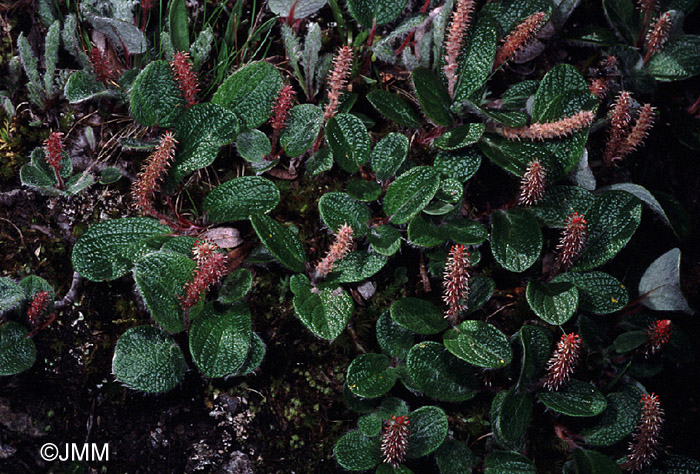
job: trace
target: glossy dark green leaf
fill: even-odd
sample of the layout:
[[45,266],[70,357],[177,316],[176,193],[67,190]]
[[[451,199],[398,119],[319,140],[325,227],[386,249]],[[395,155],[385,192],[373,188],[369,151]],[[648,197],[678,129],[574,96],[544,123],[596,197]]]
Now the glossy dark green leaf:
[[357,116],[345,113],[340,113],[329,119],[326,125],[325,133],[325,137],[332,151],[335,160],[346,172],[353,173],[358,171],[359,167],[364,165],[370,157],[370,142],[369,135],[365,126]]
[[406,366],[412,380],[416,385],[426,396],[440,401],[453,402],[465,401],[474,397],[479,387],[479,383],[468,364],[458,359],[448,352],[442,344],[430,341],[426,341],[415,345],[409,352],[406,361]]
[[120,277],[129,272],[135,259],[141,255],[146,247],[144,243],[147,239],[167,234],[171,232],[170,228],[153,219],[143,218],[122,218],[104,221],[90,227],[77,241],[73,249],[72,260],[73,268],[82,276],[92,281],[112,280]]
[[574,66],[567,64],[560,64],[550,69],[541,81],[535,95],[532,111],[532,121],[542,123],[551,122],[574,115],[582,110],[590,110],[596,106],[597,100],[591,93],[585,79]]
[[588,227],[588,234],[585,246],[581,256],[571,270],[582,271],[591,269],[601,265],[615,256],[629,241],[640,223],[642,206],[638,199],[628,193],[621,191],[609,191],[597,197],[593,205],[586,216]]
[[344,330],[352,314],[354,307],[352,297],[340,287],[330,288],[324,288],[320,290],[313,290],[307,277],[300,274],[292,276],[290,283],[291,290],[294,294],[293,303],[296,315],[308,329],[318,336],[332,341]]
[[87,72],[82,70],[77,70],[68,79],[64,88],[64,95],[71,105],[91,99],[112,94],[104,85]]
[[446,415],[442,409],[432,406],[424,406],[408,414],[408,417],[411,423],[407,451],[408,458],[419,458],[427,455],[438,449],[445,439],[448,431],[448,420]]
[[354,236],[363,236],[367,230],[366,224],[370,218],[370,213],[366,204],[357,201],[345,193],[339,192],[329,192],[320,197],[318,202],[319,214],[324,223],[332,232],[337,233],[341,226],[348,225],[352,227]]
[[607,401],[604,395],[599,391],[592,384],[575,380],[571,380],[567,385],[554,392],[544,391],[538,392],[538,397],[543,404],[556,412],[575,417],[593,417],[603,412],[607,405]]
[[447,322],[443,317],[442,312],[439,307],[428,301],[418,298],[411,297],[398,300],[393,303],[390,308],[390,313],[393,320],[401,326],[415,333],[428,335],[441,332],[449,326]]
[[323,112],[318,106],[311,104],[302,104],[294,107],[290,111],[286,126],[280,135],[279,141],[287,156],[292,157],[296,157],[307,151],[313,144],[320,131],[323,124]]
[[595,451],[578,448],[573,452],[573,458],[577,474],[622,474],[622,471],[619,465],[613,460],[601,453]]
[[342,468],[352,471],[361,471],[373,468],[382,461],[382,454],[380,448],[380,442],[379,438],[369,438],[364,435],[358,429],[347,433],[336,442],[334,449],[334,456]]
[[253,129],[239,134],[236,141],[236,147],[240,155],[247,161],[253,163],[261,163],[266,156],[270,155],[271,151],[271,144],[269,138],[262,131],[255,129]]
[[434,122],[439,125],[446,126],[451,126],[453,121],[449,109],[451,102],[452,102],[445,86],[441,80],[431,70],[424,68],[417,68],[412,72],[412,76],[414,87],[424,113]]
[[289,229],[268,216],[261,214],[252,214],[250,218],[251,223],[256,233],[265,247],[284,265],[293,271],[300,272],[304,271],[306,259],[304,248],[296,235]]
[[380,89],[373,89],[367,96],[368,101],[376,110],[391,120],[399,124],[412,128],[420,128],[420,117],[417,111],[399,96]]
[[497,48],[497,29],[491,16],[487,15],[479,15],[474,29],[470,35],[467,50],[461,57],[458,70],[459,78],[455,89],[454,98],[456,102],[467,100],[477,91],[483,87],[491,73],[494,59]]
[[484,474],[536,474],[536,469],[534,463],[526,457],[516,452],[494,451],[487,456],[484,463],[485,469]]
[[22,289],[10,279],[5,277],[0,277],[0,314],[17,306],[25,299],[25,295]]
[[467,123],[459,126],[444,133],[433,142],[434,146],[439,149],[447,151],[452,151],[464,148],[477,142],[481,137],[485,130],[485,124],[479,123]]
[[602,5],[607,19],[619,35],[623,37],[626,43],[632,44],[636,41],[639,27],[638,13],[634,3],[630,0],[603,0]]
[[243,363],[231,376],[244,376],[251,373],[260,366],[264,358],[266,351],[266,346],[260,337],[256,333],[252,333],[251,342],[245,359]]
[[226,276],[219,291],[218,298],[218,302],[225,304],[231,304],[241,299],[249,292],[252,287],[252,283],[253,277],[251,272],[244,268],[240,268]]
[[188,14],[186,2],[185,0],[173,0],[169,2],[169,12],[168,21],[169,31],[173,46],[179,51],[188,52],[190,47],[188,23]]
[[388,225],[384,225],[370,229],[367,235],[367,238],[370,243],[371,249],[382,255],[390,256],[396,253],[399,249],[401,245],[401,234],[395,227]]
[[137,261],[134,270],[134,279],[146,306],[156,322],[165,330],[172,333],[182,332],[185,328],[183,308],[180,299],[183,294],[183,289],[187,283],[193,280],[196,265],[190,258],[178,253],[160,251],[149,254]]
[[236,71],[221,84],[212,98],[212,102],[232,111],[241,120],[241,130],[247,130],[252,129],[261,125],[269,119],[274,101],[278,98],[279,92],[282,86],[282,77],[278,70],[270,63],[262,61],[250,63]]
[[641,409],[640,403],[642,392],[638,387],[631,385],[625,385],[620,391],[607,394],[607,407],[595,425],[584,429],[580,433],[584,438],[587,444],[591,446],[610,446],[624,439],[633,432],[638,422]]
[[135,120],[146,127],[157,125],[164,128],[172,127],[185,109],[185,101],[177,83],[171,71],[171,67],[166,61],[156,60],[148,64],[139,74],[133,84],[130,94],[131,113]]
[[483,368],[502,368],[508,365],[512,359],[512,350],[507,338],[504,334],[492,325],[479,320],[468,320],[463,322],[455,329],[451,329],[444,333],[443,340],[445,346],[452,354],[469,363]]
[[436,222],[425,216],[419,214],[411,220],[408,226],[408,239],[411,244],[423,247],[434,247],[445,242],[448,236],[446,230]]
[[354,199],[364,202],[371,202],[377,200],[381,194],[382,190],[381,185],[375,181],[369,181],[361,179],[357,179],[349,182],[346,188],[346,192]]
[[519,332],[520,340],[523,350],[522,361],[522,366],[518,384],[531,382],[535,380],[546,365],[551,353],[552,339],[551,332],[540,326],[525,325],[521,327]]
[[378,142],[372,150],[370,157],[370,162],[378,180],[387,180],[397,171],[405,159],[409,148],[409,141],[404,135],[397,133],[389,133]]
[[36,357],[36,348],[31,338],[26,337],[28,332],[25,327],[13,321],[10,321],[0,325],[0,376],[12,375],[23,372],[28,369],[34,364]]
[[485,241],[488,237],[488,233],[485,227],[480,223],[473,220],[461,218],[457,218],[449,221],[445,224],[445,228],[450,239],[455,242],[466,245],[477,245]]
[[507,391],[500,392],[494,397],[491,408],[491,421],[492,427],[496,441],[502,448],[516,450],[520,449],[524,441],[525,436],[530,424],[530,420],[532,413],[533,403],[532,396],[527,392],[521,392],[513,388]]
[[179,347],[164,331],[152,326],[137,326],[126,331],[117,342],[112,363],[112,369],[117,379],[129,388],[149,393],[162,393],[170,390],[180,383],[185,373],[185,359]]
[[276,207],[280,200],[280,194],[276,185],[268,179],[258,176],[242,176],[223,183],[212,190],[203,201],[203,209],[207,214],[209,221],[217,223],[235,220],[247,219],[249,215],[257,213],[265,213]]
[[629,300],[629,295],[625,285],[611,275],[598,271],[592,271],[585,273],[568,272],[559,275],[552,280],[553,283],[562,282],[570,282],[578,289],[579,299],[579,309],[597,314],[609,314],[624,308],[627,304]]
[[348,0],[347,5],[349,12],[356,21],[366,29],[370,29],[375,22],[378,25],[382,25],[396,19],[403,11],[408,0]]
[[382,269],[387,261],[387,257],[383,255],[371,252],[361,250],[357,250],[349,253],[341,260],[334,265],[333,274],[337,283],[353,283],[362,281],[368,279]]
[[477,458],[467,446],[465,443],[451,439],[447,439],[435,453],[435,460],[439,470],[440,474],[464,474],[469,473],[471,469],[477,462]]
[[452,152],[439,151],[435,159],[433,167],[442,177],[454,179],[463,183],[470,179],[478,170],[481,164],[483,154],[477,149],[473,147]]
[[660,52],[653,55],[646,65],[646,69],[658,80],[664,82],[683,80],[700,74],[700,36],[694,35],[685,35],[670,41]]
[[464,304],[466,308],[465,315],[468,315],[481,308],[491,297],[495,289],[495,283],[492,278],[481,276],[476,276],[471,279],[469,284],[470,290],[464,301]]
[[578,290],[572,283],[541,283],[535,280],[530,280],[527,286],[526,295],[527,300],[530,307],[540,318],[552,325],[562,325],[574,315],[578,305]]
[[251,316],[250,311],[245,303],[239,303],[224,311],[216,311],[212,303],[206,305],[202,313],[192,324],[189,335],[189,346],[194,362],[201,371],[209,377],[222,377],[234,374],[244,362],[248,354],[251,341]]
[[527,211],[519,209],[494,212],[492,216],[492,224],[491,247],[494,257],[498,263],[508,270],[515,272],[523,272],[533,265],[538,258],[542,249],[543,241],[542,233],[536,219]]
[[428,166],[417,166],[399,176],[388,188],[384,200],[383,206],[386,215],[391,216],[392,224],[402,224],[407,222],[422,210],[431,200],[439,188],[440,178],[433,168]]
[[594,204],[595,198],[592,193],[578,186],[558,186],[548,186],[543,199],[536,205],[529,208],[531,212],[547,226],[555,228],[563,228],[568,217],[574,212],[585,215]]
[[391,365],[391,359],[387,356],[383,354],[376,354],[369,353],[362,354],[354,359],[348,368],[346,380],[351,391],[357,395],[368,398],[374,398],[379,397],[387,393],[394,385],[398,376],[395,369]]
[[409,351],[414,346],[414,333],[402,327],[391,318],[389,311],[384,311],[377,321],[376,326],[376,335],[377,341],[383,352],[392,357],[396,357],[400,359],[405,359]]
[[637,349],[650,339],[646,331],[638,330],[634,331],[630,331],[623,333],[616,337],[614,344],[615,351],[620,354],[628,353]]

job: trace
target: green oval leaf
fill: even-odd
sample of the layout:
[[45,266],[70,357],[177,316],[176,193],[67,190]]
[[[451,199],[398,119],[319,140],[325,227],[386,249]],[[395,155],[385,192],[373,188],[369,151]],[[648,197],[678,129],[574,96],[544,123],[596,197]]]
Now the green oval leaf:
[[455,88],[454,97],[456,104],[469,99],[473,94],[484,86],[492,71],[493,61],[498,47],[497,26],[490,15],[478,15],[476,25],[469,38],[467,51],[462,54],[459,62],[458,81]]
[[212,98],[212,102],[232,111],[240,118],[242,131],[255,128],[266,122],[271,114],[273,103],[277,98],[282,85],[282,78],[280,73],[272,64],[263,61],[251,63],[237,70],[222,83]]
[[147,246],[144,240],[170,233],[170,228],[153,219],[143,218],[122,218],[104,221],[90,227],[77,241],[73,249],[72,258],[73,268],[82,276],[91,281],[113,280],[122,276],[129,272],[135,259],[142,255]]
[[251,341],[246,358],[243,363],[231,376],[244,376],[251,373],[260,366],[265,355],[266,351],[266,346],[260,337],[256,333],[252,333]]
[[171,0],[169,7],[169,13],[168,20],[169,32],[173,45],[177,51],[181,51],[188,52],[190,47],[189,40],[188,15],[186,0]]
[[614,461],[605,455],[599,452],[577,448],[573,454],[573,458],[577,474],[622,474],[622,471],[619,465]]
[[382,461],[382,454],[380,448],[380,442],[379,438],[369,438],[364,435],[358,429],[347,433],[336,442],[334,449],[334,455],[340,466],[348,470],[355,471],[360,471],[374,468],[378,464]]
[[646,66],[646,70],[652,74],[656,80],[665,82],[683,80],[694,76],[700,74],[700,36],[694,35],[684,35],[671,41],[660,51],[652,56]]
[[23,326],[15,322],[10,321],[0,325],[0,376],[13,375],[29,369],[34,363],[36,359],[36,349],[32,339],[27,337],[28,330]]
[[367,205],[359,202],[349,196],[348,194],[340,192],[330,192],[325,194],[319,199],[318,206],[320,216],[324,223],[332,232],[337,233],[341,226],[346,224],[352,227],[355,235],[360,236],[364,235],[367,230],[366,224],[369,220],[371,216]]
[[256,233],[265,247],[284,265],[293,271],[300,272],[304,271],[306,259],[304,248],[296,235],[290,230],[268,216],[261,214],[251,214],[250,219],[251,223]]
[[612,276],[606,273],[598,271],[592,271],[585,273],[581,273],[569,272],[559,275],[552,280],[553,283],[564,282],[570,282],[578,289],[579,299],[579,309],[583,311],[588,311],[597,314],[609,314],[624,308],[627,304],[629,300],[629,295],[625,285]]
[[453,121],[449,109],[451,100],[446,87],[436,74],[426,68],[417,68],[412,73],[412,79],[419,101],[424,112],[428,117],[438,125],[447,126],[452,125]]
[[551,354],[552,337],[551,332],[542,327],[538,326],[525,325],[520,328],[519,335],[523,350],[521,374],[518,381],[518,385],[535,380],[538,375],[544,368]]
[[235,142],[238,133],[239,121],[235,114],[217,105],[210,103],[202,103],[189,107],[173,127],[178,145],[174,165],[168,176],[168,186],[172,187],[176,183],[191,172],[210,165],[217,157],[220,147]]
[[406,157],[409,147],[409,140],[404,135],[397,133],[389,133],[380,140],[372,150],[370,157],[371,168],[375,171],[377,179],[383,181],[389,179],[399,168],[403,163]]
[[271,144],[269,138],[264,133],[257,129],[253,129],[251,130],[240,133],[237,138],[236,145],[238,152],[246,161],[253,163],[261,163],[266,156],[270,155],[271,151]]
[[479,383],[468,364],[456,358],[447,351],[443,345],[436,342],[427,341],[415,345],[408,353],[406,364],[411,379],[422,392],[427,396],[440,401],[453,402],[465,401],[474,397],[479,387]]
[[401,234],[397,229],[389,225],[382,225],[378,227],[370,229],[367,235],[372,250],[382,255],[390,256],[396,253],[399,249],[401,245]]
[[96,80],[93,76],[82,70],[78,70],[70,76],[64,88],[64,95],[71,105],[91,99],[111,94],[102,83]]
[[416,110],[400,97],[398,95],[379,89],[375,89],[368,94],[367,98],[371,105],[379,112],[398,124],[412,128],[420,128],[420,117]]
[[433,168],[428,166],[417,166],[404,173],[393,182],[387,190],[383,205],[386,216],[391,216],[392,224],[402,224],[407,222],[422,210],[434,196],[439,188],[440,178]]
[[447,439],[435,453],[435,460],[439,470],[440,474],[463,474],[471,472],[471,468],[477,464],[477,458],[467,446],[465,443],[451,439]]
[[505,268],[513,272],[523,272],[533,265],[540,255],[543,243],[542,234],[536,219],[525,210],[512,209],[505,211],[497,211],[492,216],[492,225],[491,248],[496,261]]
[[441,136],[434,140],[434,146],[442,150],[449,151],[457,150],[471,145],[475,143],[480,139],[484,132],[486,127],[485,124],[479,123],[469,123],[461,125],[442,134]]
[[442,409],[434,406],[424,406],[408,414],[410,422],[410,430],[407,451],[408,458],[419,458],[427,455],[438,449],[445,439],[448,431],[448,420],[446,415]]
[[383,268],[387,261],[387,257],[383,255],[360,250],[349,253],[333,267],[333,273],[338,276],[333,280],[339,283],[350,283],[359,282],[371,277]]
[[510,390],[500,392],[494,397],[491,408],[491,419],[492,427],[496,441],[503,449],[519,450],[523,443],[529,426],[532,413],[533,403],[531,395],[527,392],[521,392],[512,388]]
[[368,160],[370,156],[370,141],[368,132],[361,120],[357,117],[353,115],[345,113],[340,113],[329,119],[326,125],[325,133],[325,137],[333,153],[335,161],[347,172],[352,173],[358,171],[359,167],[365,164]]
[[592,384],[575,380],[571,380],[568,385],[555,392],[542,391],[538,392],[538,397],[543,404],[556,412],[575,417],[590,417],[595,416],[601,413],[606,409],[607,401],[604,395],[599,391]]
[[293,275],[290,281],[290,287],[294,294],[293,303],[295,312],[304,325],[311,331],[318,336],[328,340],[334,340],[345,328],[352,314],[354,307],[352,298],[346,291],[339,287],[316,289],[312,288],[307,277],[303,275]]
[[624,439],[634,431],[641,411],[641,406],[640,402],[642,394],[640,389],[632,385],[625,385],[621,391],[607,394],[607,407],[598,421],[593,427],[583,429],[580,434],[585,438],[587,444],[593,446],[610,446]]
[[483,154],[477,149],[473,147],[472,148],[464,149],[452,152],[439,151],[435,159],[433,167],[442,177],[454,179],[463,183],[470,179],[478,170],[481,164]]
[[502,368],[508,365],[512,359],[512,350],[506,336],[492,325],[479,320],[468,320],[463,322],[455,329],[448,330],[443,337],[444,345],[452,354],[469,363],[480,367],[491,368]]
[[381,185],[375,181],[369,181],[361,179],[357,179],[349,182],[346,188],[347,193],[354,199],[364,202],[369,202],[377,200],[381,194],[382,190]]
[[576,287],[570,283],[554,283],[544,284],[534,280],[530,280],[527,286],[526,297],[531,309],[543,320],[553,325],[562,325],[572,317],[576,311],[578,304],[578,291]]
[[448,327],[448,322],[444,319],[441,310],[437,306],[430,302],[422,299],[410,297],[398,300],[393,303],[390,308],[390,313],[393,320],[401,326],[415,333],[428,335],[441,332]]
[[456,218],[444,224],[450,239],[455,242],[466,245],[477,245],[485,241],[488,237],[488,233],[485,227],[480,223],[476,221],[468,219]]
[[434,247],[444,243],[447,238],[447,233],[444,227],[433,220],[420,214],[409,222],[407,235],[410,243],[422,247]]
[[199,369],[209,377],[224,377],[235,373],[245,360],[247,356],[251,342],[251,316],[250,311],[245,303],[239,303],[223,312],[216,311],[211,303],[206,305],[200,316],[192,324],[189,335],[189,345],[193,360]]
[[209,221],[217,223],[248,218],[250,214],[265,213],[276,207],[280,200],[280,194],[276,185],[271,181],[265,178],[257,176],[243,176],[226,182],[212,190],[203,201],[203,208],[207,215]]
[[165,330],[172,333],[180,332],[185,329],[183,308],[179,298],[183,293],[183,289],[187,283],[193,279],[193,273],[196,265],[192,260],[181,254],[168,252],[154,252],[140,259],[136,264],[134,270],[134,279],[148,309],[156,322]]
[[171,128],[185,109],[185,101],[178,85],[171,71],[171,67],[166,61],[156,60],[147,65],[139,74],[134,81],[130,94],[131,113],[135,120],[142,125],[149,127],[157,125],[163,128]]
[[252,274],[248,269],[240,268],[226,276],[219,291],[218,300],[220,303],[227,304],[231,304],[241,299],[249,292],[252,287]]
[[402,12],[406,6],[407,0],[347,0],[347,6],[349,11],[352,16],[359,24],[369,30],[376,21],[376,25],[382,25],[396,19]]
[[0,277],[0,314],[17,306],[25,299],[25,295],[21,288],[11,280],[5,277]]
[[320,131],[323,124],[323,112],[318,106],[311,104],[302,104],[294,107],[290,111],[286,126],[280,135],[279,141],[285,152],[288,157],[296,157],[307,151],[313,144]]
[[389,311],[384,311],[376,323],[376,335],[377,341],[383,352],[390,356],[401,359],[405,359],[409,351],[414,346],[414,333],[402,327],[391,318]]
[[151,326],[137,326],[126,331],[117,341],[112,366],[113,371],[118,380],[130,388],[150,393],[162,393],[170,390],[180,383],[184,375],[185,369],[185,359],[179,347],[166,333],[159,329]]
[[487,456],[484,463],[485,469],[484,474],[536,474],[536,468],[533,462],[526,457],[518,453],[501,451],[494,451]]
[[596,198],[595,202],[586,216],[588,224],[588,235],[584,250],[572,270],[581,271],[592,269],[606,262],[615,256],[628,242],[636,230],[641,220],[642,206],[638,199],[628,193],[621,191],[610,191]]
[[576,186],[561,186],[555,186],[547,187],[543,200],[535,206],[529,207],[530,211],[548,227],[559,228],[563,228],[568,217],[574,212],[584,215],[588,212],[595,200],[594,195],[583,188]]
[[387,393],[394,385],[398,376],[396,371],[391,365],[391,359],[387,356],[383,354],[369,354],[362,354],[353,360],[348,369],[346,380],[351,391],[356,395],[368,398],[374,398],[379,397]]

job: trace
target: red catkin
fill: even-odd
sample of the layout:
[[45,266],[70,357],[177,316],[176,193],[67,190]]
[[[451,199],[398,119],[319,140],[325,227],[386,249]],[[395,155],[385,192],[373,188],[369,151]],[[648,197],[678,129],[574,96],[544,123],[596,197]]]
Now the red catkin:
[[186,52],[176,52],[170,64],[176,80],[186,102],[186,107],[188,108],[197,103],[196,96],[198,90],[198,82],[196,74],[192,69],[189,60],[189,54]]
[[470,264],[470,253],[466,251],[465,245],[457,244],[452,246],[446,261],[443,277],[443,300],[447,306],[445,313],[445,318],[449,320],[452,325],[457,325],[459,322],[459,312],[466,309],[462,302],[470,292],[469,282],[470,274],[469,270]]
[[652,355],[661,350],[661,348],[669,342],[672,332],[672,324],[671,320],[666,319],[662,320],[658,320],[648,326],[647,330],[647,334],[649,338],[646,344],[645,355]]
[[523,50],[545,24],[549,16],[544,12],[536,12],[528,17],[513,30],[504,40],[495,57],[494,64],[494,69],[498,68],[511,59],[519,52]]
[[393,416],[385,422],[382,433],[381,450],[384,463],[388,464],[395,468],[404,460],[408,444],[408,440],[410,433],[410,421],[407,416]]
[[650,58],[661,50],[667,41],[670,30],[672,26],[672,19],[670,14],[667,12],[662,14],[650,28],[645,39],[645,44],[647,52],[643,60],[645,64]]
[[544,385],[549,391],[557,390],[568,381],[574,370],[580,356],[581,344],[581,340],[579,335],[575,333],[571,333],[562,336],[554,353],[547,363],[547,374],[545,380]]
[[316,273],[317,277],[323,277],[331,272],[336,262],[344,257],[351,249],[353,241],[353,228],[344,223],[339,229],[334,241],[325,257],[316,265]]
[[100,49],[96,47],[92,47],[89,53],[89,57],[88,58],[94,74],[102,82],[106,85],[108,81],[114,79],[114,72],[112,68],[111,69],[104,55]]
[[586,243],[587,237],[587,223],[584,217],[580,213],[574,212],[567,218],[565,225],[560,241],[556,248],[557,252],[557,258],[554,265],[556,270],[567,270],[580,255]]
[[526,171],[522,176],[519,200],[519,205],[533,205],[541,201],[544,196],[546,188],[546,171],[539,160],[534,160],[530,162]]
[[451,98],[454,96],[454,88],[457,81],[458,61],[459,55],[464,37],[471,22],[471,17],[475,8],[475,0],[458,0],[456,8],[452,14],[451,21],[446,34],[445,49],[445,63],[443,71],[448,84],[448,92]]
[[336,55],[333,60],[333,66],[328,77],[328,102],[324,110],[324,120],[328,120],[336,114],[342,92],[347,88],[347,83],[353,62],[353,52],[351,48],[347,46],[343,46]]
[[633,439],[629,446],[628,451],[627,459],[621,466],[623,469],[631,471],[640,471],[651,463],[656,456],[658,446],[660,439],[660,435],[664,420],[664,411],[660,405],[659,397],[653,393],[651,395],[643,394],[641,401],[642,407],[640,421],[633,435]]
[[27,312],[27,317],[29,322],[32,327],[35,327],[39,325],[40,321],[39,319],[47,309],[50,295],[48,291],[41,291],[36,293],[32,299]]
[[182,307],[187,310],[195,305],[200,299],[203,293],[223,278],[226,273],[227,256],[218,251],[218,246],[206,240],[197,240],[194,245],[192,251],[194,259],[197,264],[192,281],[187,283],[184,288],[184,296],[180,297]]
[[514,128],[506,127],[502,127],[502,134],[507,138],[513,140],[527,139],[530,140],[541,140],[565,137],[590,126],[596,115],[591,111],[581,111],[571,116],[564,118],[555,122],[543,123],[534,123],[527,126]]
[[160,181],[168,169],[171,161],[174,156],[177,142],[172,132],[166,132],[163,136],[155,151],[149,156],[143,169],[139,175],[137,180],[132,187],[132,196],[137,207],[141,209],[144,213],[154,216],[158,215],[153,205],[153,201],[156,193],[160,190]]
[[44,143],[45,143],[45,160],[54,171],[57,182],[58,189],[64,189],[64,184],[63,179],[60,173],[60,165],[64,148],[63,139],[63,133],[59,132],[52,132]]
[[292,99],[295,93],[291,85],[283,87],[277,99],[273,105],[272,111],[272,115],[270,122],[273,132],[271,155],[274,156],[279,133],[286,124],[288,116],[292,103]]

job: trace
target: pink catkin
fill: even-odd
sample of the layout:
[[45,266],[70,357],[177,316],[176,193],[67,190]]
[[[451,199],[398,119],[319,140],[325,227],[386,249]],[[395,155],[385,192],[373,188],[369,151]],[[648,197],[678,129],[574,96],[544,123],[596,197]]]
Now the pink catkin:
[[518,52],[522,51],[535,36],[544,25],[548,19],[548,15],[544,12],[536,12],[528,17],[521,23],[504,39],[503,43],[496,54],[493,67],[496,69],[514,57]]
[[628,132],[628,126],[631,119],[631,97],[630,93],[622,90],[619,94],[613,106],[611,113],[610,128],[604,154],[604,160],[606,164],[611,165],[618,157],[619,148],[625,136]]
[[544,196],[546,188],[546,171],[539,160],[534,160],[530,162],[526,171],[522,176],[519,200],[519,204],[524,205],[534,205],[541,201]]
[[63,189],[64,186],[63,179],[60,174],[60,165],[64,148],[63,139],[63,133],[59,132],[52,132],[44,143],[45,143],[45,160],[54,171],[57,182],[58,189]]
[[194,306],[200,299],[202,295],[212,286],[222,279],[226,272],[227,256],[218,251],[218,246],[205,240],[197,240],[194,245],[192,250],[194,259],[197,264],[192,281],[187,283],[184,288],[184,296],[180,297],[181,304],[184,309],[188,309]]
[[197,103],[196,96],[198,90],[198,82],[196,74],[192,69],[189,60],[189,54],[185,52],[176,52],[170,64],[179,87],[182,93],[188,108]]
[[660,51],[667,41],[670,30],[672,26],[672,19],[670,14],[667,12],[662,14],[650,28],[645,39],[645,44],[647,51],[643,61],[646,63],[652,56]]
[[391,465],[394,468],[398,467],[405,458],[410,432],[410,421],[407,416],[393,416],[385,422],[382,433],[381,450],[384,463]]
[[174,156],[177,142],[171,132],[166,132],[162,138],[154,153],[150,155],[143,170],[139,175],[138,179],[134,184],[132,188],[132,195],[136,206],[140,208],[145,214],[153,215],[157,215],[153,203],[156,194],[160,189],[160,181],[168,169],[171,161]]
[[30,325],[34,327],[38,326],[40,322],[39,319],[47,309],[50,295],[48,291],[40,291],[34,295],[29,306],[27,313],[27,317]]
[[590,126],[596,115],[591,111],[581,111],[571,116],[564,118],[555,122],[543,123],[534,123],[528,126],[514,128],[506,127],[502,128],[502,134],[507,138],[513,140],[527,139],[530,140],[541,140],[565,137]]
[[344,223],[339,229],[334,241],[325,257],[316,265],[316,274],[319,276],[325,276],[332,271],[335,263],[346,255],[351,249],[353,241],[353,228]]
[[275,150],[279,133],[286,124],[288,116],[292,103],[292,99],[295,93],[291,85],[283,87],[277,99],[273,105],[272,112],[272,116],[270,120],[270,124],[273,130],[273,133],[271,155],[275,155]]
[[628,451],[627,459],[621,466],[623,469],[631,471],[640,471],[651,463],[655,457],[660,439],[660,435],[664,420],[664,410],[661,408],[658,396],[653,393],[651,395],[643,394],[641,401],[642,407],[640,421],[633,435],[633,439],[629,446]]
[[651,354],[652,355],[656,353],[669,342],[672,332],[672,324],[671,320],[666,319],[664,320],[658,320],[651,324],[647,329],[647,334],[649,338],[645,346],[645,353],[647,356]]
[[464,37],[471,22],[471,18],[476,5],[474,0],[458,0],[456,8],[452,15],[450,24],[446,33],[445,50],[445,63],[443,71],[448,84],[448,92],[451,98],[454,96],[454,88],[457,81],[458,63],[459,55],[462,45]]
[[347,83],[353,63],[353,52],[351,48],[347,46],[343,46],[336,55],[333,60],[333,66],[328,77],[328,102],[324,110],[324,120],[328,120],[336,114],[342,92],[347,88]]
[[577,212],[573,212],[567,219],[565,225],[560,241],[556,248],[557,252],[557,258],[554,265],[556,270],[565,270],[569,268],[580,255],[587,241],[587,223],[584,217]]
[[445,313],[445,318],[449,320],[451,324],[457,325],[459,321],[459,313],[466,308],[462,303],[470,291],[469,282],[470,274],[469,270],[470,264],[470,253],[466,251],[465,246],[460,244],[452,245],[446,261],[443,277],[443,300],[447,306]]
[[572,333],[562,336],[557,348],[547,364],[547,374],[545,380],[544,385],[549,391],[557,390],[567,382],[574,371],[575,367],[579,360],[581,348],[581,340],[579,335],[575,333]]
[[590,80],[589,85],[589,89],[591,93],[600,99],[604,98],[609,90],[610,86],[610,80],[607,78],[595,78]]
[[619,153],[622,156],[627,155],[641,146],[648,135],[649,131],[654,125],[656,109],[649,104],[645,104],[640,108],[637,120],[624,141],[620,144]]

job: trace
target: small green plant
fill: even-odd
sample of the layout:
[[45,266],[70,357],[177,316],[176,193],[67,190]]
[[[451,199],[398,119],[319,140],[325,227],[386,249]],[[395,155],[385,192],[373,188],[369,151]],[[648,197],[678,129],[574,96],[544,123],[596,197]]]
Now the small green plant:
[[0,344],[0,376],[13,375],[27,370],[34,364],[36,357],[36,348],[33,341],[35,335],[54,321],[56,317],[54,310],[54,292],[51,286],[43,279],[37,276],[30,276],[21,280],[18,284],[7,278],[0,278]]

